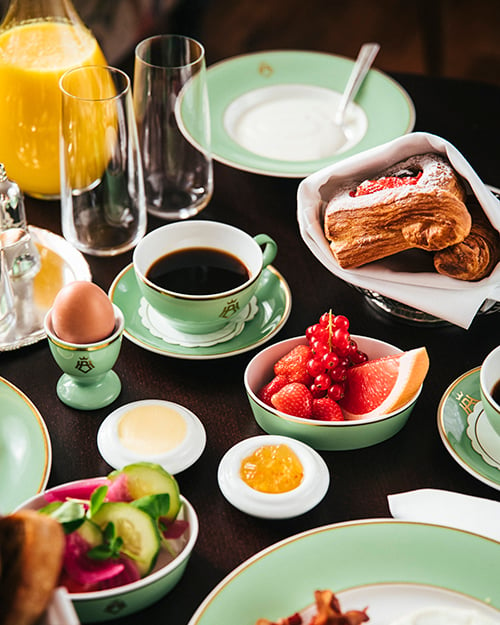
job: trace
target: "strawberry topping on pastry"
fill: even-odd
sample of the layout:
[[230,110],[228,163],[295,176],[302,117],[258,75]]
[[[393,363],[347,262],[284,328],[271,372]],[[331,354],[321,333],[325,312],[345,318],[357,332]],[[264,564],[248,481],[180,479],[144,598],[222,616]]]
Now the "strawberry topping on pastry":
[[382,177],[378,179],[363,181],[356,189],[349,194],[353,197],[356,197],[373,193],[383,190],[396,188],[406,186],[416,185],[420,179],[423,173],[421,170],[418,174],[414,175],[394,176]]

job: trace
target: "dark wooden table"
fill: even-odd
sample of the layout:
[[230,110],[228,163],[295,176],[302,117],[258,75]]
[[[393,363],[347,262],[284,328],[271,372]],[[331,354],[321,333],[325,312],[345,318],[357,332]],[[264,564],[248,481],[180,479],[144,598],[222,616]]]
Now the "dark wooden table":
[[[405,349],[426,345],[432,362],[422,395],[407,425],[394,438],[368,449],[339,452],[321,452],[331,471],[331,484],[325,499],[310,512],[291,520],[269,521],[252,518],[233,508],[221,495],[216,478],[218,463],[228,448],[243,438],[262,433],[254,420],[243,388],[243,372],[254,351],[225,359],[206,361],[178,360],[145,351],[125,339],[116,368],[124,386],[120,396],[111,407],[86,414],[66,407],[58,399],[54,390],[60,372],[49,353],[46,341],[12,352],[0,353],[0,374],[19,387],[35,403],[47,423],[53,447],[53,462],[49,485],[107,473],[110,469],[98,452],[96,441],[98,428],[111,409],[133,400],[156,397],[181,403],[198,415],[207,430],[207,447],[197,463],[177,476],[182,492],[194,505],[200,520],[200,536],[183,579],[168,596],[139,615],[116,620],[117,625],[138,623],[181,625],[187,623],[200,602],[222,578],[245,559],[274,542],[309,528],[350,520],[389,516],[387,494],[423,487],[441,488],[499,500],[498,491],[473,478],[452,459],[440,440],[436,420],[439,399],[450,383],[460,374],[480,364],[488,352],[500,342],[499,314],[483,315],[475,319],[468,331],[454,326],[413,326],[374,311],[359,293],[330,274],[311,254],[300,239],[295,212],[298,181],[249,174],[215,163],[215,197],[200,217],[234,224],[252,234],[264,232],[275,238],[280,248],[274,265],[287,278],[293,297],[291,316],[274,341],[302,334],[307,326],[327,309],[349,316],[352,332],[390,341]],[[415,104],[417,114],[416,129],[435,133],[454,143],[467,157],[485,182],[500,187],[500,88],[488,85],[399,74],[396,78],[407,89]],[[26,199],[29,223],[60,233],[59,205]],[[131,253],[112,259],[88,258],[94,281],[107,290],[116,274],[131,260]],[[151,228],[160,224],[152,221]]]

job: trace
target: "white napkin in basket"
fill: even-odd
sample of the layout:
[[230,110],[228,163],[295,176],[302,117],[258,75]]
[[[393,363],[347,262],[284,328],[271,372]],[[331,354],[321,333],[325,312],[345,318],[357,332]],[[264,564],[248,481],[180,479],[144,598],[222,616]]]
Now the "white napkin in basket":
[[390,511],[393,517],[397,519],[442,525],[475,533],[495,540],[500,542],[500,502],[496,501],[439,489],[421,489],[387,496]]
[[428,133],[411,133],[322,169],[306,178],[299,185],[297,197],[298,206],[297,213],[300,231],[305,243],[322,264],[338,277],[356,286],[367,289],[467,329],[485,300],[500,300],[500,263],[489,277],[477,282],[466,282],[443,276],[432,270],[409,271],[407,266],[408,258],[403,255],[397,255],[350,270],[341,269],[335,261],[323,232],[323,211],[336,183],[351,177],[358,179],[370,178],[389,166],[412,155],[433,152],[444,154],[455,169],[466,181],[493,225],[500,231],[500,202],[479,178],[476,172],[460,152],[446,140]]

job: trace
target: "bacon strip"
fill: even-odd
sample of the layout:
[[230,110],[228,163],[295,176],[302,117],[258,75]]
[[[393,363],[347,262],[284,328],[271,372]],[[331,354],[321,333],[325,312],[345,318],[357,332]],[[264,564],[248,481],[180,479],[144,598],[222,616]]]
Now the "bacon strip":
[[[370,620],[367,614],[367,607],[363,610],[350,610],[344,613],[342,611],[338,600],[334,593],[329,590],[314,591],[317,611],[307,625],[359,625]],[[275,622],[270,621],[262,618],[257,620],[256,625],[303,625],[303,620],[299,612],[288,617],[282,618]]]
[[328,589],[323,591],[315,591],[315,597],[317,609],[317,613],[310,622],[309,625],[358,625],[369,620],[365,609],[361,611],[357,610],[351,610],[343,613],[341,609],[340,604],[336,596]]

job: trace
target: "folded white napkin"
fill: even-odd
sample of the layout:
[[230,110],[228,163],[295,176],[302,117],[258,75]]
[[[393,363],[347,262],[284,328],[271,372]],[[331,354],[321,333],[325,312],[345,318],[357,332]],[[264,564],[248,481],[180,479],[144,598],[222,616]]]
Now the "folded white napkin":
[[500,542],[500,502],[438,489],[421,489],[387,496],[390,512],[395,519],[442,525],[475,533],[495,540]]
[[80,621],[77,615],[76,611],[65,587],[59,587],[54,591],[52,599],[44,615],[43,616],[39,625],[80,625]]
[[490,276],[477,282],[466,282],[443,276],[434,271],[416,266],[412,272],[406,265],[402,267],[398,255],[349,270],[341,269],[335,261],[323,232],[323,213],[333,186],[342,179],[351,177],[370,178],[387,167],[412,155],[433,152],[445,155],[454,168],[468,183],[470,192],[475,195],[494,227],[500,231],[500,202],[480,179],[474,169],[459,151],[447,141],[435,135],[424,133],[412,133],[348,158],[325,168],[304,179],[299,185],[297,197],[297,217],[302,238],[312,252],[324,266],[341,279],[356,286],[367,289],[467,329],[485,300],[500,301],[500,263]]

